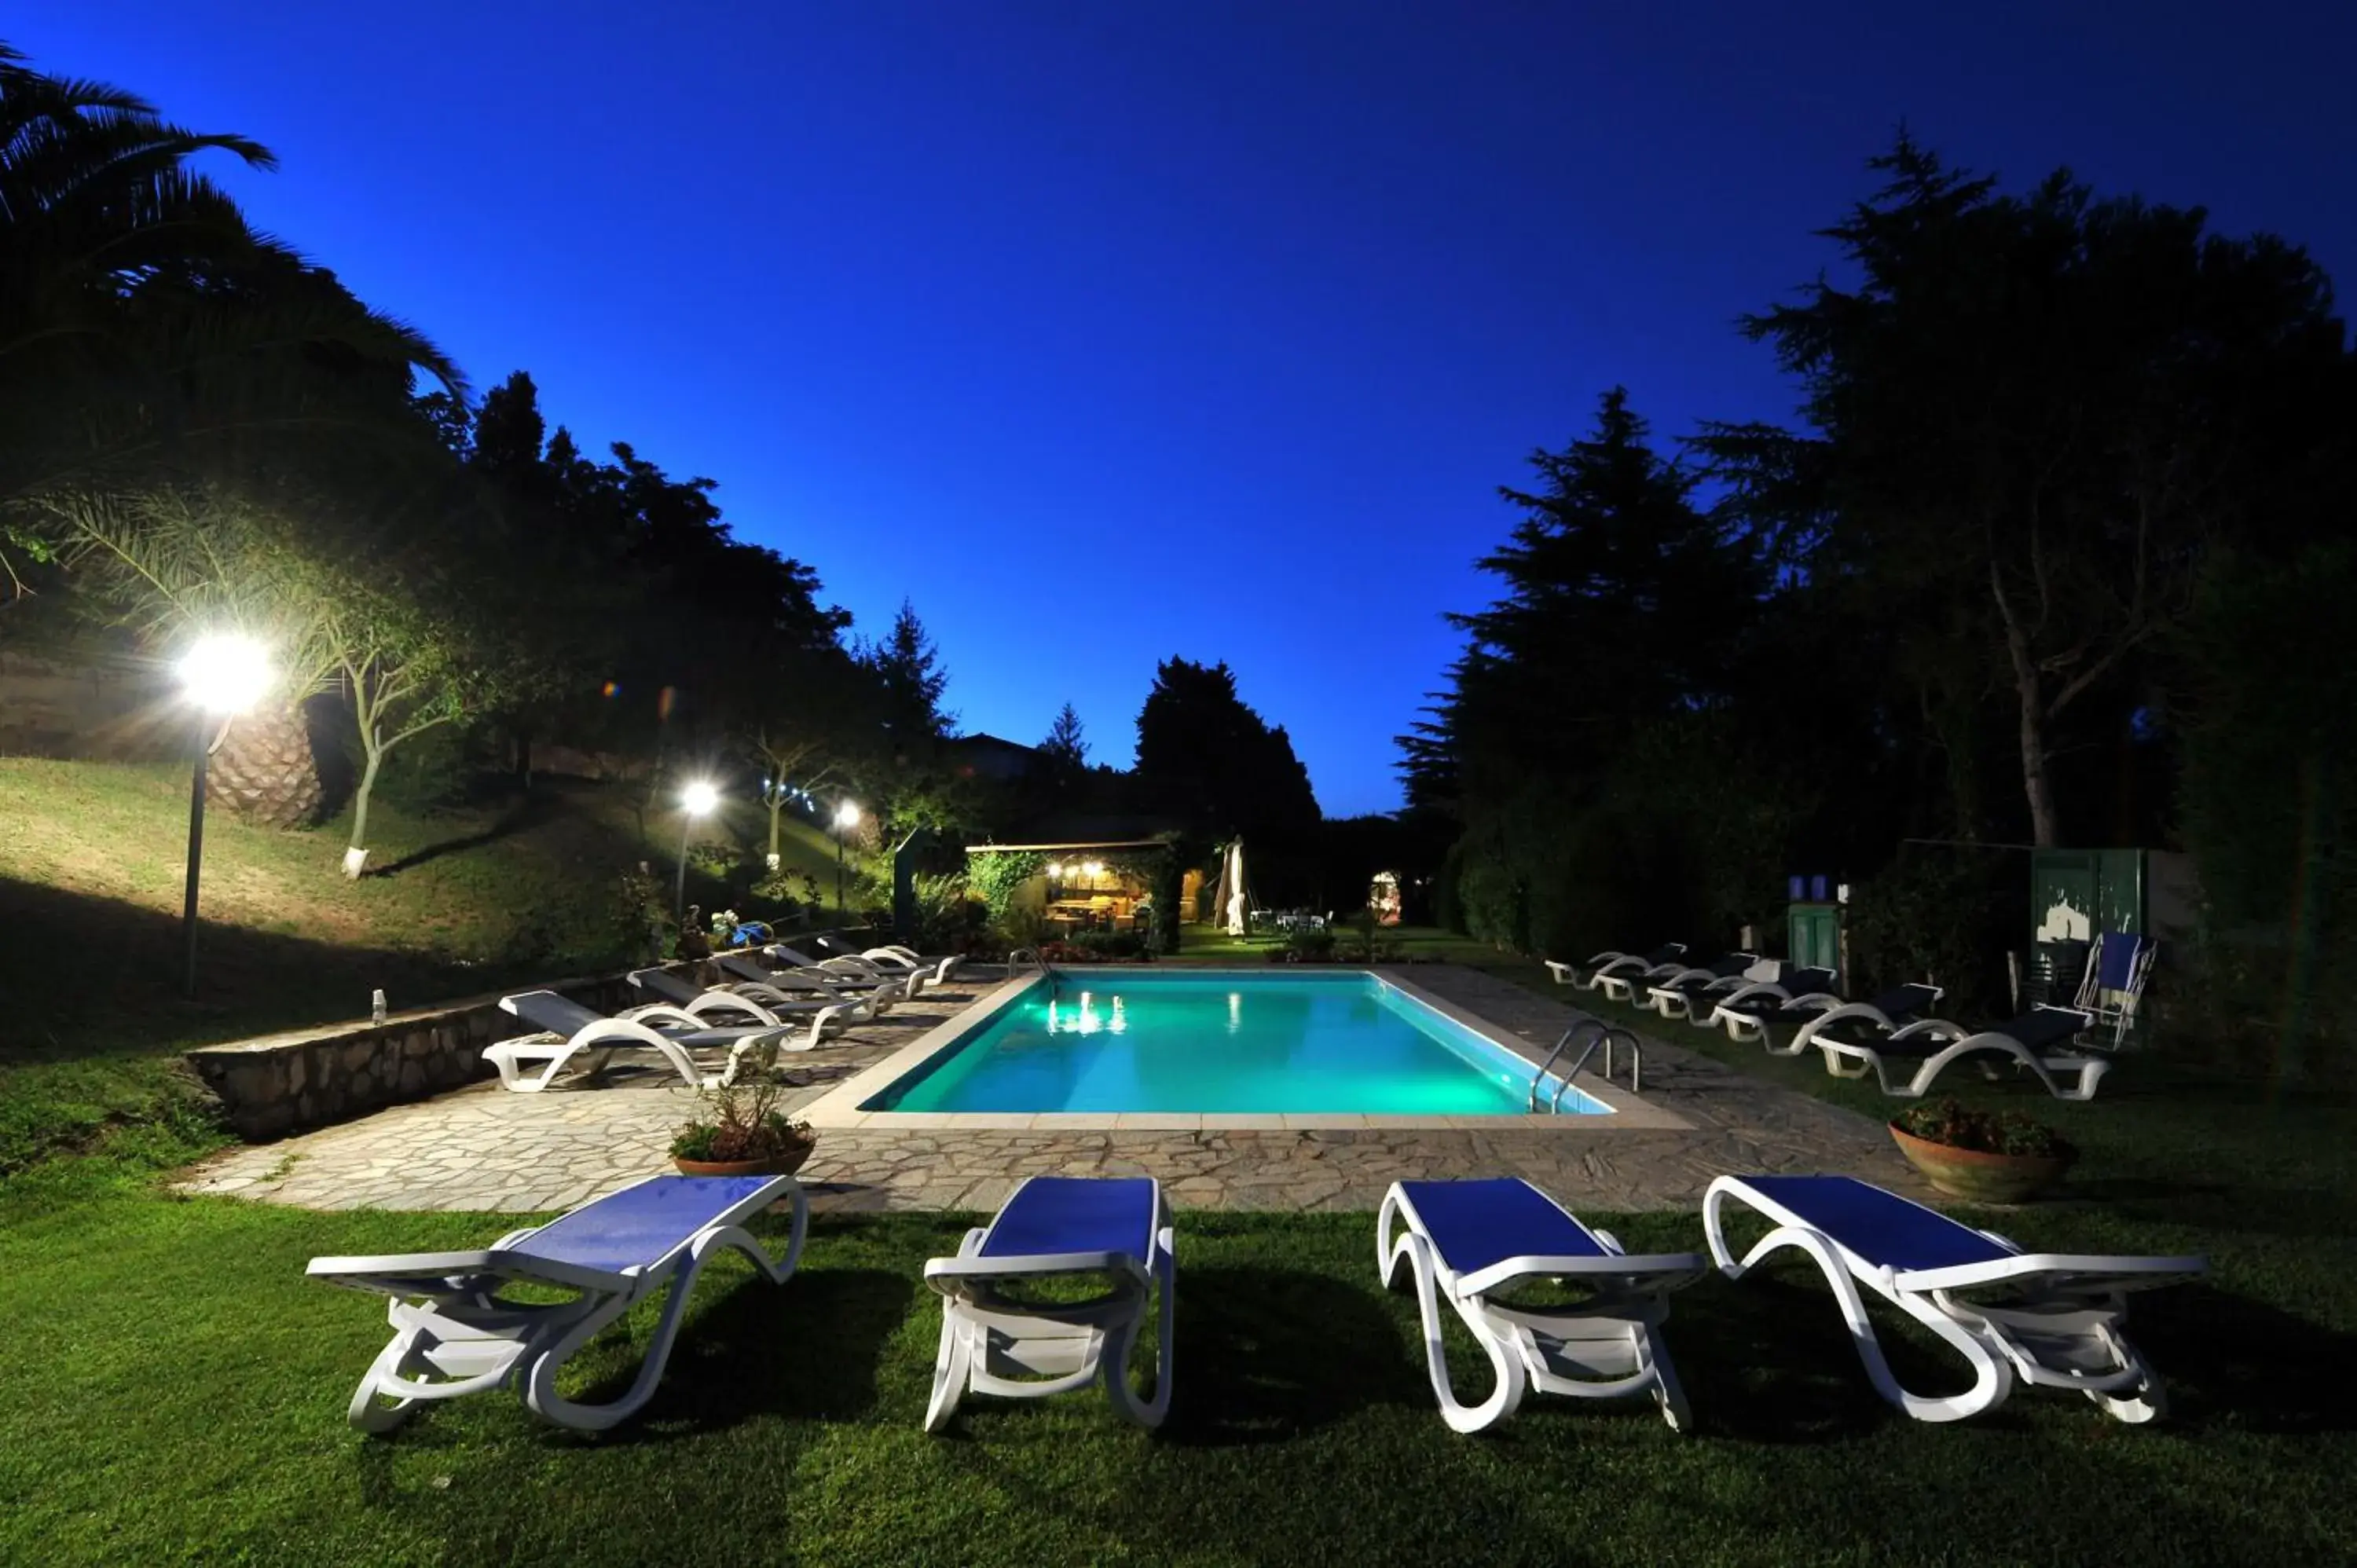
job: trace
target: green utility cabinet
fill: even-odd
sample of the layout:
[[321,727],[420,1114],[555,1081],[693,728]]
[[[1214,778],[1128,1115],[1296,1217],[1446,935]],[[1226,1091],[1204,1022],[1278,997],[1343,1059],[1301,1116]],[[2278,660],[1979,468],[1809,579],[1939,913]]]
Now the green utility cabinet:
[[1834,971],[1842,983],[1846,982],[1842,948],[1842,907],[1827,876],[1794,876],[1790,877],[1786,950],[1789,962],[1795,967],[1816,967]]

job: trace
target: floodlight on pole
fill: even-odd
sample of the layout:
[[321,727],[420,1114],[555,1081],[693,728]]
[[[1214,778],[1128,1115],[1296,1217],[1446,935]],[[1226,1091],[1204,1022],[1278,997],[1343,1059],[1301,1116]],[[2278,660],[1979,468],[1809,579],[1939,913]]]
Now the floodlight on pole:
[[695,780],[687,784],[682,791],[683,826],[679,853],[675,893],[675,919],[684,919],[684,877],[690,833],[694,821],[712,812],[719,803],[720,796],[716,786],[708,780]]
[[209,755],[217,735],[231,717],[250,710],[266,694],[275,677],[267,650],[260,641],[243,634],[221,633],[200,637],[178,660],[176,669],[183,692],[198,713],[192,781],[183,918],[185,992],[193,997],[196,987],[197,922]]
[[838,803],[834,822],[838,852],[837,878],[837,900],[838,920],[842,920],[846,917],[845,891],[845,834],[856,827],[861,820],[861,811],[856,801],[845,799]]

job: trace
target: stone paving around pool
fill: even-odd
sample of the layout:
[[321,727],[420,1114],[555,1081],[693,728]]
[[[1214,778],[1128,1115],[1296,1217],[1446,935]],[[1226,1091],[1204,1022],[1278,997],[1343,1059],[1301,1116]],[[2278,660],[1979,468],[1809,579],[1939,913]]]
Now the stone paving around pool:
[[[1208,1132],[980,1130],[893,1132],[829,1129],[801,1176],[817,1210],[989,1210],[1026,1175],[1152,1175],[1182,1208],[1372,1210],[1390,1182],[1405,1177],[1523,1175],[1573,1206],[1601,1211],[1696,1208],[1709,1178],[1723,1172],[1852,1173],[1918,1197],[1927,1193],[1878,1123],[1808,1096],[1778,1088],[1657,1036],[1646,1037],[1642,1097],[1690,1121],[1692,1131],[1487,1131],[1350,1127]],[[577,1076],[542,1094],[515,1094],[489,1082],[280,1141],[231,1150],[188,1173],[179,1188],[315,1208],[535,1212],[567,1208],[667,1167],[666,1145],[696,1098],[674,1076],[617,1067],[599,1083]],[[780,1058],[794,1086],[789,1106],[807,1104],[967,1005],[996,980],[987,970],[972,983],[903,1006],[819,1049]],[[1563,1003],[1471,968],[1431,964],[1413,971],[1416,984],[1497,1024],[1541,1056],[1578,1013]]]

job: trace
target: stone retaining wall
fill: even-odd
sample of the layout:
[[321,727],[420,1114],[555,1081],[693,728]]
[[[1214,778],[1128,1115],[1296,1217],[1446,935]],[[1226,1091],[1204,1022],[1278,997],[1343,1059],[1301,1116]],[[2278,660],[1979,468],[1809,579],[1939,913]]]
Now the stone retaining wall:
[[[191,1067],[222,1103],[230,1124],[250,1141],[265,1140],[353,1118],[396,1102],[418,1100],[494,1074],[480,1054],[488,1044],[530,1031],[500,1009],[495,993],[429,1009],[392,1014],[384,1024],[348,1023],[202,1047],[187,1053]],[[549,987],[601,1011],[642,1000],[620,975],[554,982]]]

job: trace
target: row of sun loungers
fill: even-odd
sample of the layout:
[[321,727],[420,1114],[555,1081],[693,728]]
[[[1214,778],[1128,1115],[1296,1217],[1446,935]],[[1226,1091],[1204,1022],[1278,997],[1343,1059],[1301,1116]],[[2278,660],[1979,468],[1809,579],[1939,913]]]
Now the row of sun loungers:
[[[521,1092],[544,1091],[576,1057],[588,1052],[592,1072],[602,1070],[616,1051],[651,1051],[693,1088],[734,1084],[745,1063],[771,1049],[809,1050],[853,1025],[879,1018],[899,1002],[948,983],[961,961],[958,957],[923,958],[904,948],[881,948],[821,961],[777,944],[762,950],[767,963],[748,952],[721,952],[714,962],[732,979],[718,987],[705,987],[664,968],[645,968],[629,974],[630,984],[654,1000],[608,1015],[547,989],[503,996],[500,1005],[535,1032],[488,1047],[484,1054],[506,1089]],[[704,1074],[691,1052],[714,1046],[726,1048],[726,1064],[716,1075]]]
[[[1448,1426],[1469,1434],[1510,1417],[1530,1390],[1590,1399],[1652,1397],[1674,1429],[1687,1424],[1688,1410],[1662,1337],[1671,1294],[1717,1269],[1735,1281],[1780,1251],[1799,1251],[1824,1273],[1874,1389],[1911,1418],[1954,1422],[1996,1407],[2016,1383],[2082,1392],[2114,1418],[2141,1423],[2164,1412],[2162,1383],[2124,1336],[2127,1294],[2199,1276],[2204,1259],[2038,1254],[1854,1177],[1718,1176],[1706,1190],[1703,1218],[1707,1253],[1633,1254],[1520,1178],[1395,1183],[1376,1219],[1379,1277],[1391,1287],[1406,1275],[1416,1292],[1429,1380]],[[717,1250],[737,1250],[774,1283],[791,1277],[806,1240],[807,1199],[792,1177],[696,1178],[654,1176],[477,1251],[312,1259],[310,1278],[387,1297],[393,1337],[362,1379],[347,1413],[361,1432],[388,1432],[419,1403],[510,1386],[534,1413],[564,1426],[602,1430],[635,1412],[654,1391],[700,1269]],[[1102,1383],[1119,1414],[1148,1429],[1163,1422],[1174,1385],[1175,1227],[1154,1179],[1037,1176],[1021,1183],[993,1220],[923,1272],[943,1311],[925,1428],[940,1431],[968,1394],[1036,1398]],[[566,1400],[554,1386],[565,1361],[637,1303],[667,1292],[638,1376],[619,1398],[595,1405]],[[1864,1307],[1861,1287],[1884,1298],[1965,1359],[1975,1381],[1963,1394],[1919,1396],[1898,1382]],[[1469,1405],[1454,1393],[1442,1331],[1444,1302],[1471,1334],[1491,1365],[1491,1392]],[[783,1257],[772,1260],[745,1226],[778,1202],[791,1205],[791,1232]],[[1535,1280],[1586,1287],[1572,1306],[1519,1306],[1512,1293]],[[1151,1395],[1133,1390],[1129,1367],[1150,1311],[1157,1326]],[[1766,1219],[1771,1228],[1738,1260],[1726,1233],[1729,1206]],[[572,1293],[552,1305],[504,1294],[516,1285]],[[1084,1301],[1042,1303],[1074,1283],[1097,1290]]]
[[2097,1023],[2091,1009],[2041,1004],[2007,1022],[1975,1031],[1944,1019],[1918,1016],[1943,995],[1939,986],[1903,985],[1863,1003],[1841,997],[1832,971],[1764,964],[1755,953],[1735,951],[1707,965],[1687,965],[1683,947],[1672,944],[1647,954],[1605,951],[1580,964],[1550,960],[1547,966],[1559,983],[1650,1008],[1663,1016],[1723,1029],[1737,1041],[1758,1039],[1774,1055],[1799,1056],[1816,1048],[1832,1075],[1859,1079],[1871,1072],[1883,1091],[1895,1097],[1920,1098],[1953,1062],[1972,1057],[1989,1071],[2008,1060],[2060,1100],[2089,1101],[2112,1064],[2109,1058],[2069,1047]]

